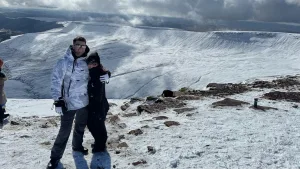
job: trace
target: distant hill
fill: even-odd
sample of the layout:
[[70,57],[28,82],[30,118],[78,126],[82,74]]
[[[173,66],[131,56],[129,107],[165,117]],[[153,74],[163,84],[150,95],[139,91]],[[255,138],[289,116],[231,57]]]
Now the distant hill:
[[4,41],[4,40],[8,39],[12,36],[26,33],[30,33],[41,32],[56,28],[62,27],[64,26],[55,22],[48,22],[37,20],[26,18],[14,18],[8,17],[3,14],[0,14],[0,24],[1,22],[0,29],[0,42]]

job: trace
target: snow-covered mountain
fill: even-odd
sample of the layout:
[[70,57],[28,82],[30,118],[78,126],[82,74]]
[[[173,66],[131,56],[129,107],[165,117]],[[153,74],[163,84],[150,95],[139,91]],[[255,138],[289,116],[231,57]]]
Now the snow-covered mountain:
[[141,27],[137,28],[112,24],[105,24],[89,22],[70,22],[65,24],[65,28],[53,30],[46,32],[27,34],[6,41],[0,44],[0,57],[4,59],[11,80],[6,87],[8,96],[12,98],[50,98],[50,77],[52,69],[57,60],[63,55],[75,36],[80,35],[85,36],[92,51],[97,50],[101,55],[101,59],[105,66],[111,71],[113,75],[107,88],[108,98],[128,98],[137,96],[158,95],[165,89],[177,90],[183,87],[189,87],[197,89],[201,89],[211,82],[240,82],[259,77],[294,74],[299,72],[299,55],[300,35],[289,33],[243,32],[228,31],[224,32],[193,32],[171,29],[148,27]]
[[[107,88],[108,98],[126,98],[159,94],[165,89],[177,90],[183,87],[202,89],[210,82],[225,82],[234,83],[254,81],[256,79],[273,79],[280,75],[293,75],[299,73],[300,35],[287,33],[247,32],[191,32],[174,29],[143,27],[136,28],[127,26],[86,22],[65,22],[65,28],[38,33],[26,34],[0,43],[0,56],[5,62],[4,70],[10,79],[4,86],[8,97],[7,111],[11,116],[0,131],[0,169],[21,169],[44,168],[49,160],[50,152],[60,124],[58,115],[51,108],[54,101],[50,99],[50,77],[53,66],[66,50],[76,35],[85,36],[91,49],[99,51],[104,65],[114,73]],[[251,108],[246,105],[235,107],[215,107],[211,104],[226,98],[222,95],[202,96],[194,100],[184,100],[176,99],[185,110],[181,112],[173,107],[150,113],[145,112],[138,113],[137,106],[147,104],[146,100],[133,103],[126,99],[109,100],[111,106],[106,123],[109,137],[107,153],[93,154],[84,157],[71,151],[70,138],[59,168],[75,169],[99,169],[98,167],[125,169],[143,168],[147,169],[174,168],[182,169],[217,168],[294,168],[300,167],[299,142],[299,94],[291,93],[297,99],[290,103],[285,100],[269,100],[260,96],[276,89],[266,83],[265,88],[253,88],[238,94],[225,96],[253,104],[253,98],[259,98],[259,105],[273,107],[266,111]],[[283,81],[289,86],[276,88],[280,91],[300,91],[300,76]],[[92,136],[86,131],[83,145],[91,150]],[[166,127],[166,121],[179,122],[178,126]],[[129,103],[123,112],[120,108],[125,102]],[[138,129],[137,134],[131,132]],[[264,86],[264,82],[257,85]],[[44,98],[39,100],[33,98]]]

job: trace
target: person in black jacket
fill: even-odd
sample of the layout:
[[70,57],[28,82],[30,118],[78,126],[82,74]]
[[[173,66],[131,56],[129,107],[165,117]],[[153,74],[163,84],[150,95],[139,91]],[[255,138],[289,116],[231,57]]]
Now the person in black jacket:
[[92,152],[94,153],[98,152],[102,152],[106,150],[106,142],[108,137],[106,128],[105,123],[106,116],[109,109],[109,105],[106,96],[105,89],[105,85],[108,81],[110,77],[110,72],[104,69],[104,68],[100,62],[100,58],[97,52],[93,52],[88,56],[87,61],[88,66],[89,70],[90,79],[88,83],[88,87],[89,103],[88,108],[89,114],[87,126],[95,140],[94,144],[92,146],[93,148]]
[[7,79],[6,75],[1,71],[2,69],[3,63],[2,59],[0,59],[0,126],[4,125],[3,124],[3,119],[7,118],[10,115],[8,114],[3,114],[7,111],[5,109],[5,105],[7,101],[7,100],[4,90],[4,84]]

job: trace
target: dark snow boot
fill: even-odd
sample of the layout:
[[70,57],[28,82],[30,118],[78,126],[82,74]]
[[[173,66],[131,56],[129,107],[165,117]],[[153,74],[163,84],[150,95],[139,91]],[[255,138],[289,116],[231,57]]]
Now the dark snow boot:
[[3,117],[4,120],[6,118],[11,115],[9,114],[4,114]]
[[83,155],[88,155],[88,149],[84,147],[82,147],[78,149],[74,148],[73,147],[73,151],[81,152]]
[[4,109],[0,108],[0,123],[3,124],[4,114]]
[[56,169],[57,165],[58,167],[59,160],[53,160],[51,159],[48,164],[46,169]]

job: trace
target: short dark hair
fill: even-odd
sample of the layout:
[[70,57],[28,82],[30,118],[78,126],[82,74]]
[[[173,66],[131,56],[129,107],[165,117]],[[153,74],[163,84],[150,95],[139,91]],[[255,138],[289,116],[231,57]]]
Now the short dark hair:
[[73,43],[74,45],[76,41],[81,41],[86,43],[86,39],[85,38],[81,36],[77,36],[77,37],[73,39]]

